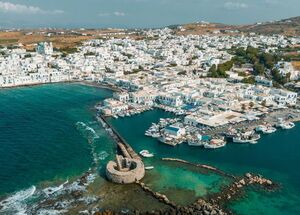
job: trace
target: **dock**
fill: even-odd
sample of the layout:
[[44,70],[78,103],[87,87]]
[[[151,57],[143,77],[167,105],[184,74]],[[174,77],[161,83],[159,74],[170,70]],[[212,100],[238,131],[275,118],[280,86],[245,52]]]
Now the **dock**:
[[141,158],[126,141],[108,122],[106,118],[102,115],[101,114],[97,115],[97,120],[102,124],[104,128],[108,129],[110,131],[109,133],[116,142],[118,148],[124,157],[132,159],[142,160]]

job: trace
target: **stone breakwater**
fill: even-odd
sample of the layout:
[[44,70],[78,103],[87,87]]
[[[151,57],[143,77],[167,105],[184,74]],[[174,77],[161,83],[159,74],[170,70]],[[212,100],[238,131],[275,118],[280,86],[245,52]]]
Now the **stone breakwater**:
[[258,185],[269,191],[271,191],[275,189],[275,188],[279,186],[277,185],[270,180],[262,177],[263,176],[252,174],[254,173],[247,173],[242,177],[237,178],[235,182],[234,182],[230,185],[222,189],[219,193],[208,196],[209,202],[213,204],[221,205],[229,201],[230,200],[235,199],[241,196],[244,188],[251,185]]
[[201,168],[211,171],[220,175],[235,179],[236,177],[236,176],[229,174],[214,167],[207,165],[201,164],[197,164],[186,161],[181,159],[173,158],[162,158],[163,161],[170,161],[182,163],[190,165]]
[[[215,194],[209,195],[206,197],[207,201],[205,201],[202,199],[197,200],[195,203],[187,207],[189,209],[193,209],[199,206],[199,203],[203,203],[205,209],[206,207],[212,208],[217,208],[221,207],[225,203],[233,199],[235,199],[241,196],[243,191],[245,187],[252,185],[258,185],[269,191],[274,190],[278,186],[270,180],[265,178],[260,175],[258,175],[251,173],[246,173],[244,176],[238,177],[228,174],[216,168],[211,166],[191,163],[187,161],[179,159],[171,158],[164,158],[161,160],[167,161],[171,161],[178,162],[206,169],[214,172],[234,179],[234,182],[228,186],[224,187],[221,191]],[[206,213],[206,212],[202,214],[220,214],[215,212],[211,213]],[[166,198],[161,198],[158,200],[168,200],[166,196]],[[226,213],[230,214],[232,213],[228,210]],[[165,202],[169,205],[168,202],[169,201]],[[221,211],[222,213],[225,213]]]
[[151,195],[159,201],[169,206],[170,206],[170,208],[164,211],[163,210],[155,211],[144,213],[140,213],[136,211],[132,214],[158,214],[156,215],[165,214],[189,214],[194,215],[192,214],[207,215],[223,215],[227,214],[227,213],[223,211],[216,205],[211,204],[202,199],[197,200],[196,202],[188,206],[183,207],[176,204],[170,200],[169,200],[167,196],[158,192],[155,192],[151,190],[148,186],[141,182],[136,182],[143,190]]

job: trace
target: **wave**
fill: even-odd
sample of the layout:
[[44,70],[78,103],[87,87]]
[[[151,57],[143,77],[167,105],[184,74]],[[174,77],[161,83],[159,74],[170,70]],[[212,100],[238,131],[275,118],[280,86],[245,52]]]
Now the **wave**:
[[100,160],[104,160],[110,155],[105,151],[103,151],[98,154],[98,159]]
[[22,190],[1,201],[0,204],[0,213],[9,214],[22,215],[26,215],[27,207],[26,200],[33,196],[36,191],[36,187],[34,186],[31,187],[25,190]]
[[67,179],[67,181],[60,185],[56,187],[48,187],[44,189],[43,190],[43,191],[47,197],[48,197],[53,194],[63,189],[66,184],[68,184],[69,181]]
[[94,139],[98,139],[99,137],[94,129],[83,122],[77,122],[76,124],[76,128],[80,131],[83,136],[89,140],[89,142]]
[[67,212],[67,210],[63,210],[47,209],[42,209],[40,210],[35,214],[40,215],[59,215],[63,214]]

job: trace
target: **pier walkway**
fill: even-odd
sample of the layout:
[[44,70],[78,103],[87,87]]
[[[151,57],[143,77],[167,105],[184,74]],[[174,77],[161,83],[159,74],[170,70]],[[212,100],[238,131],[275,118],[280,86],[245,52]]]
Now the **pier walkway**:
[[122,138],[120,134],[109,124],[107,120],[103,115],[99,114],[97,116],[97,120],[100,121],[103,126],[107,129],[109,129],[109,132],[110,134],[116,142],[118,147],[120,150],[123,156],[129,158],[133,159],[142,160],[141,158],[126,141],[124,138]]

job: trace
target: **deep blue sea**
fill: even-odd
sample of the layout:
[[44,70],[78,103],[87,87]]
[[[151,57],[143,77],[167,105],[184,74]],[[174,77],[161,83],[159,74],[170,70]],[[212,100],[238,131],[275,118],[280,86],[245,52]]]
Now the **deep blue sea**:
[[93,160],[91,153],[91,148],[84,136],[76,127],[76,122],[93,123],[98,124],[95,121],[93,108],[96,103],[105,98],[111,96],[111,92],[106,90],[86,86],[77,84],[54,84],[52,85],[46,85],[0,90],[0,196],[6,193],[9,193],[41,183],[46,183],[55,180],[62,180],[81,174],[90,167]]
[[[39,86],[0,90],[0,199],[33,186],[43,187],[57,182],[61,183],[68,179],[76,178],[92,166],[95,158],[102,156],[104,152],[109,155],[109,159],[113,158],[115,151],[115,146],[106,133],[95,120],[95,114],[93,108],[96,103],[112,95],[112,91],[76,84],[54,84]],[[146,174],[145,182],[156,190],[167,194],[172,200],[188,204],[198,197],[203,196],[211,192],[217,192],[220,185],[228,182],[217,175],[201,174],[195,170],[173,164],[162,162],[159,158],[166,157],[173,157],[180,158],[197,163],[209,164],[236,175],[243,174],[249,171],[259,173],[281,184],[281,188],[277,192],[271,193],[256,190],[251,188],[247,190],[245,197],[237,201],[232,202],[227,206],[237,214],[268,214],[277,215],[284,214],[289,215],[300,214],[300,123],[292,130],[278,132],[264,137],[255,145],[240,145],[230,144],[219,150],[207,150],[200,148],[190,147],[184,144],[176,147],[170,147],[144,135],[145,130],[154,122],[158,121],[160,117],[173,117],[173,115],[159,110],[155,110],[128,118],[110,119],[111,123],[136,151],[147,149],[155,154],[155,158],[145,160],[146,165],[152,165],[156,168]],[[95,145],[89,144],[89,138],[82,129],[78,128],[78,123],[82,123],[95,131]],[[105,166],[105,162],[99,165]]]

